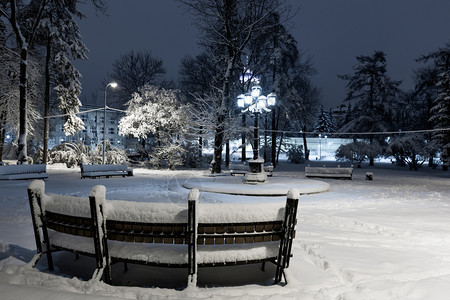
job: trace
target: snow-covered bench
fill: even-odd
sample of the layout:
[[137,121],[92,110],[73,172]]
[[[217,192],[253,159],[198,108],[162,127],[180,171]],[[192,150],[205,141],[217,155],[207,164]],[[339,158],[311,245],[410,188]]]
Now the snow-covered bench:
[[49,264],[49,269],[53,269],[51,254],[52,250],[65,250],[97,257],[97,270],[93,277],[100,278],[104,272],[105,282],[111,282],[111,276],[109,262],[134,263],[166,267],[188,268],[188,284],[196,285],[197,267],[218,266],[272,262],[276,264],[275,283],[281,282],[284,269],[288,267],[295,233],[296,218],[299,192],[294,189],[288,192],[286,204],[197,204],[199,193],[195,188],[189,192],[188,204],[160,203],[149,203],[113,200],[105,200],[105,186],[97,186],[92,189],[89,198],[45,194],[43,181],[33,181],[28,189],[38,252],[36,260],[46,251]]
[[0,165],[0,179],[12,180],[17,179],[44,179],[48,178],[48,174],[46,172],[46,164],[31,164],[29,165],[24,164],[20,165]]
[[[245,175],[249,170],[249,165],[240,163],[230,163],[229,167],[230,173],[233,176],[238,174],[241,175]],[[268,164],[264,164],[264,170],[267,174],[269,177],[273,175],[274,166],[270,163],[266,163]]]
[[133,170],[126,165],[122,165],[106,164],[102,165],[98,164],[92,165],[84,164],[80,164],[81,174],[82,179],[87,177],[94,178],[102,176],[106,176],[108,178],[111,176],[120,176],[124,177],[133,175]]
[[[28,187],[28,194],[37,252],[31,263],[33,268],[44,253],[46,254],[48,266],[50,271],[54,271],[54,264],[52,256],[52,252],[60,250],[70,251],[79,254],[95,257],[96,261],[96,269],[93,275],[93,279],[100,280],[104,274],[105,269],[110,268],[106,259],[107,255],[106,231],[105,222],[103,215],[105,190],[104,186],[97,186],[92,189],[89,198],[76,197],[50,194],[45,194],[45,183],[40,180],[33,180]],[[105,274],[105,282],[110,283],[109,270]]]
[[312,167],[309,166],[305,167],[305,175],[307,178],[312,177],[335,178],[345,178],[352,179],[353,167]]

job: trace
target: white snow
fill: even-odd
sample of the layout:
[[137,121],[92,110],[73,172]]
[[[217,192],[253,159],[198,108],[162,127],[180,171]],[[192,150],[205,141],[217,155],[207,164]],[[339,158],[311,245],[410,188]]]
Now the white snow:
[[[424,167],[415,172],[389,165],[372,168],[354,169],[353,180],[324,179],[332,188],[327,192],[300,196],[297,232],[293,245],[293,255],[287,273],[288,285],[271,285],[275,268],[269,264],[263,273],[258,265],[227,267],[199,268],[197,279],[199,287],[186,289],[187,270],[132,265],[127,273],[123,273],[121,264],[113,265],[113,276],[120,286],[90,280],[96,263],[89,257],[74,261],[71,254],[60,252],[54,254],[56,271],[48,273],[44,256],[35,269],[31,268],[30,262],[36,250],[26,189],[29,181],[0,181],[0,299],[199,299],[439,299],[449,299],[450,288],[450,173]],[[48,197],[45,205],[55,207],[74,196],[85,198],[82,205],[65,208],[84,215],[88,206],[87,197],[94,185],[104,185],[106,189],[106,207],[114,198],[114,212],[118,218],[126,218],[129,211],[121,210],[119,205],[130,206],[126,201],[133,201],[133,214],[145,219],[151,211],[140,211],[140,203],[146,207],[154,205],[154,214],[165,220],[187,210],[188,190],[181,186],[188,179],[202,178],[208,171],[156,171],[135,168],[133,177],[122,178],[80,179],[79,170],[52,165],[47,168],[49,176],[45,184],[45,193],[63,195]],[[200,192],[199,209],[210,212],[211,219],[233,213],[249,214],[248,208],[258,204],[253,214],[268,213],[267,207],[283,207],[287,197],[239,196]],[[304,179],[304,166],[283,164],[275,169],[274,176]],[[365,180],[366,171],[373,172],[374,181]],[[169,207],[162,216],[159,205]],[[164,251],[153,253],[165,258]],[[241,255],[259,253],[256,251],[245,252]],[[207,246],[199,246],[199,253]],[[202,252],[208,255],[215,256],[212,252]]]

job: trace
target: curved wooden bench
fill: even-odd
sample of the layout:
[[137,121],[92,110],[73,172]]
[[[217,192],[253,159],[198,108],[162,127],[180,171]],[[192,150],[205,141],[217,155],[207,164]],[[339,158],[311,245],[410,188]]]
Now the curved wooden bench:
[[111,200],[105,200],[105,188],[101,186],[93,187],[89,198],[45,194],[43,182],[34,180],[28,189],[38,252],[36,262],[42,253],[46,253],[49,263],[49,268],[53,270],[52,251],[63,250],[96,257],[97,270],[93,277],[100,278],[103,273],[107,283],[111,283],[111,273],[109,263],[122,262],[167,267],[188,268],[188,284],[196,284],[197,267],[204,267],[271,262],[276,264],[275,283],[280,282],[291,257],[292,242],[294,238],[298,200],[298,190],[289,191],[286,206],[278,204],[264,204],[256,206],[252,204],[197,204],[199,193],[196,189],[190,191],[187,206],[165,203],[147,203]]

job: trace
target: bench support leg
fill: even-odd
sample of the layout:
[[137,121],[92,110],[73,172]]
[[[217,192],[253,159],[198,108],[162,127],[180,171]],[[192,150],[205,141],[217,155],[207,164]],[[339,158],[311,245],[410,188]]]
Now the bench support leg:
[[292,243],[294,236],[298,203],[298,199],[287,199],[285,211],[285,216],[283,224],[283,232],[280,241],[280,245],[278,257],[277,262],[277,267],[275,277],[275,282],[276,284],[280,282],[283,276],[287,284],[285,273],[284,275],[284,269],[288,267],[291,255]]
[[188,287],[195,287],[197,284],[197,229],[198,225],[197,210],[197,204],[199,193],[197,189],[190,190],[188,201],[188,224],[187,228],[188,238]]

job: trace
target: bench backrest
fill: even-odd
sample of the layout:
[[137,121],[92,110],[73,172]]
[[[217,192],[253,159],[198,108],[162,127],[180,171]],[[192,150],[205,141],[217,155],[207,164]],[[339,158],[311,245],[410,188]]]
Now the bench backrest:
[[[33,226],[34,230],[38,256],[42,255],[46,248],[47,259],[50,271],[53,271],[54,267],[51,253],[53,240],[50,237],[50,231],[53,230],[64,234],[92,238],[91,245],[92,250],[84,253],[95,257],[97,268],[94,277],[100,278],[103,274],[103,269],[110,267],[104,258],[107,257],[106,232],[105,220],[103,216],[103,210],[105,195],[105,186],[96,186],[92,188],[89,198],[75,197],[49,194],[45,194],[45,186],[43,181],[33,179],[28,188],[29,203],[31,209]],[[60,247],[70,249],[72,245],[57,245]],[[105,276],[106,281],[109,282],[110,276]]]
[[82,172],[94,172],[99,171],[97,172],[108,171],[122,171],[126,172],[128,167],[126,166],[128,165],[116,165],[110,164],[100,165],[98,164],[94,165],[82,164],[81,167]]
[[21,165],[4,165],[0,166],[0,175],[22,174],[31,173],[45,173],[46,171],[46,164],[35,164],[27,165],[23,164]]
[[353,170],[353,168],[349,167],[339,167],[335,168],[327,167],[305,167],[305,171],[306,173],[323,174],[352,174]]

